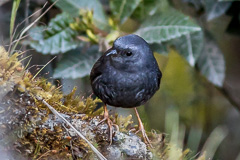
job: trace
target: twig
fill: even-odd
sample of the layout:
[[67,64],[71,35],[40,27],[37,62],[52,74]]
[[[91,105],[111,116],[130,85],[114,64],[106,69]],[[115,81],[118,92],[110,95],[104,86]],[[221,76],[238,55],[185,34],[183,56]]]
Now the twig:
[[[31,61],[32,57],[30,57],[30,58],[23,70],[26,71],[27,68]],[[22,79],[24,75],[24,73],[25,73],[27,72],[22,72]]]
[[[226,88],[230,87],[229,86],[226,82],[225,84],[226,85],[222,87],[218,87],[214,85],[213,86],[225,97],[234,108],[236,108],[239,113],[240,111],[240,104],[234,99]],[[200,74],[200,72],[199,68],[195,67],[196,71]]]
[[[47,11],[44,12],[33,22],[22,31],[19,37],[20,40],[22,37],[25,33],[26,32],[38,21],[53,7],[59,0],[56,0],[50,7],[45,10]],[[13,50],[14,50],[19,42],[20,41],[16,42],[16,43],[13,48]]]
[[28,58],[32,56],[33,55],[28,55],[30,56],[27,56],[19,60],[19,62],[21,62]]
[[96,148],[92,145],[90,141],[87,140],[76,128],[69,122],[60,114],[49,104],[43,99],[35,95],[36,99],[40,101],[42,101],[42,103],[46,105],[52,112],[52,113],[56,115],[62,119],[63,119],[63,121],[73,129],[79,136],[81,138],[88,143],[88,144],[95,153],[99,158],[101,160],[107,160]]
[[35,160],[40,160],[41,158],[45,156],[50,152],[53,150],[49,150],[43,154],[38,158]]
[[[27,20],[29,19],[36,14],[42,10],[43,10],[43,7],[44,9],[47,4],[47,2],[46,2],[41,9],[38,10],[31,15],[29,16],[20,23],[15,27],[13,35],[10,37],[10,44],[7,46],[9,46],[8,53],[10,53],[11,48],[13,39],[15,36],[17,30],[20,25],[22,25],[25,21],[29,21]],[[22,30],[21,31],[22,33]]]
[[12,42],[11,43],[9,46],[23,39],[24,39],[30,35],[28,34],[24,36],[18,39],[17,39]]
[[26,70],[29,70],[34,67],[40,67],[45,65],[33,65]]
[[225,99],[226,97],[228,101],[240,112],[240,104],[235,101],[234,99],[225,88],[222,88],[216,87],[225,97]]
[[35,79],[38,74],[51,62],[56,58],[56,56],[53,58],[42,67],[33,77],[32,80]]
[[[31,35],[29,34],[26,35],[20,38],[13,41],[13,43],[12,41],[10,45],[6,45],[4,46],[9,46],[21,40],[26,38],[27,37]],[[40,30],[42,31],[38,33],[42,33],[44,31],[48,30],[50,28],[45,28],[47,29]],[[39,32],[35,32],[33,33],[37,33]]]

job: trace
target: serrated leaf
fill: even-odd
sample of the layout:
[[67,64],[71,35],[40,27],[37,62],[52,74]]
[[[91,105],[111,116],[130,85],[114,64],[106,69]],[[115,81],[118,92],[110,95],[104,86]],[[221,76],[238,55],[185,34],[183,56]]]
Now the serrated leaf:
[[232,2],[217,2],[217,0],[205,0],[204,3],[207,15],[207,20],[209,21],[214,19],[222,15],[228,10],[231,5]]
[[64,53],[72,49],[76,49],[79,44],[81,42],[75,39],[77,34],[77,32],[71,29],[69,25],[69,24],[73,22],[73,18],[69,15],[67,13],[63,13],[58,15],[50,21],[48,27],[39,26],[32,29],[29,31],[30,36],[33,40],[29,43],[31,47],[35,49],[39,52],[45,54],[53,54]]
[[86,51],[82,51],[84,50],[79,48],[64,54],[64,55],[62,59],[58,64],[57,67],[54,72],[53,77],[56,78],[70,78],[74,79],[83,77],[90,74],[91,69],[94,64],[101,54],[98,52],[98,48],[97,46],[93,46]]
[[[82,9],[87,10],[93,10],[93,18],[94,24],[100,28],[100,29],[104,29],[106,28],[108,23],[107,20],[106,16],[103,10],[103,8],[101,4],[98,0],[59,0],[56,4],[56,6],[60,8],[62,11],[66,12],[75,17],[79,15],[79,11]],[[57,0],[52,0],[53,2]]]
[[200,32],[195,32],[191,34],[188,34],[176,39],[173,40],[169,43],[173,44],[180,54],[188,61],[191,66],[194,66],[199,56],[200,55],[203,48],[203,34],[200,30]]
[[197,62],[198,67],[199,67],[202,74],[211,82],[217,86],[222,87],[225,76],[225,63],[223,55],[220,50],[213,41],[207,40],[204,46],[203,52],[201,54]]
[[129,0],[131,1],[127,0],[111,0],[110,2],[110,6],[111,10],[116,17],[118,19],[119,19],[121,24],[123,24],[133,12],[137,7],[141,1],[142,0]]
[[151,17],[147,18],[147,20],[143,22],[143,23],[140,28],[140,30],[139,28],[135,34],[136,34],[142,37],[149,43],[159,43],[163,42],[183,36],[191,33],[196,32],[201,30],[201,28],[197,25],[188,17],[177,11],[173,9],[163,13],[158,13]]

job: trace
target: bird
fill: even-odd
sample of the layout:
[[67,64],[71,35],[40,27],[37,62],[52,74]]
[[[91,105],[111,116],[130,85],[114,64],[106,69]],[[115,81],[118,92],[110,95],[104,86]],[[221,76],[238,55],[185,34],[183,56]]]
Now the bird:
[[138,107],[146,103],[155,93],[160,87],[160,82],[162,77],[162,73],[159,68],[157,62],[149,45],[143,38],[137,35],[133,34],[129,34],[118,38],[114,41],[112,47],[105,52],[96,62],[93,66],[90,75],[90,79],[93,92],[97,97],[101,99],[104,104],[104,117],[99,123],[106,121],[109,127],[110,137],[110,145],[112,142],[112,130],[113,122],[110,120],[107,105],[115,107],[129,108],[133,108],[137,117],[138,121],[138,130],[135,132],[137,133],[141,131],[143,139],[145,143],[151,145],[151,143],[147,135],[140,117],[136,107]]

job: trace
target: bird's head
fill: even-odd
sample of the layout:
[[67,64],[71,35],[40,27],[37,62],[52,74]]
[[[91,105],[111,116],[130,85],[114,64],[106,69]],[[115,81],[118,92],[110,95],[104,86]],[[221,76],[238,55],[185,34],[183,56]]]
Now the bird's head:
[[132,34],[120,37],[114,41],[113,46],[113,47],[106,52],[105,55],[110,57],[110,62],[112,66],[123,71],[129,72],[133,72],[137,70],[141,70],[145,68],[149,68],[154,63],[156,63],[155,59],[151,50],[148,43],[142,38],[136,35]]

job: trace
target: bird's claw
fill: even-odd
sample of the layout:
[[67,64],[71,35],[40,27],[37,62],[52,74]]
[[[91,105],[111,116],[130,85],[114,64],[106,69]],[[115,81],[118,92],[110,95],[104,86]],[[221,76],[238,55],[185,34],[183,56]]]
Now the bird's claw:
[[109,117],[108,116],[104,116],[104,118],[97,124],[99,125],[103,123],[105,121],[106,121],[109,128],[109,136],[110,146],[112,144],[113,132],[113,125],[115,127],[118,132],[119,130],[119,129],[118,125],[114,124],[113,123]]
[[106,119],[110,119],[109,118],[104,116],[104,118],[96,125],[98,126],[104,122],[108,120]]
[[139,125],[139,127],[137,131],[134,133],[136,134],[140,132],[142,133],[142,136],[144,140],[145,144],[149,145],[152,149],[154,147],[152,146],[150,141],[147,135],[143,126],[144,125]]

